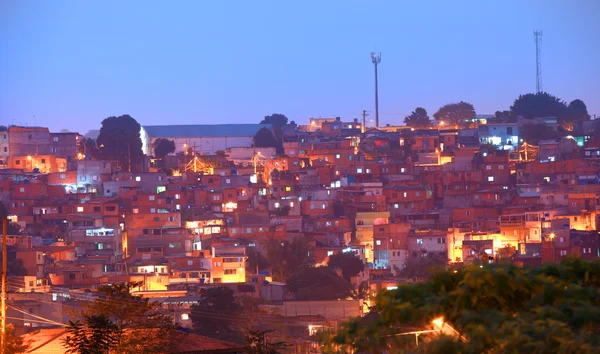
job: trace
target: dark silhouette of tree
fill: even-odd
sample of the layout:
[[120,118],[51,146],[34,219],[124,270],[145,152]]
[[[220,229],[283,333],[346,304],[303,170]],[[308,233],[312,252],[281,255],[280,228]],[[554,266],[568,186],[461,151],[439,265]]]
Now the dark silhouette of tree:
[[263,128],[258,131],[254,137],[254,145],[257,147],[272,147],[276,148],[277,153],[281,153],[283,148],[282,147],[282,143],[276,138],[271,130],[267,128]]
[[542,123],[529,123],[521,126],[519,132],[524,141],[528,143],[528,144],[537,145],[540,140],[547,140],[556,139],[565,135],[565,133],[561,131],[557,130],[550,126],[546,124]]
[[289,344],[281,341],[273,342],[270,337],[270,334],[274,332],[274,330],[248,330],[245,336],[246,345],[245,352],[249,354],[275,354],[284,353],[285,349],[289,347]]
[[[559,264],[549,264],[534,268],[521,268],[509,263],[468,267],[453,271],[436,273],[428,282],[399,284],[397,290],[384,291],[377,297],[371,321],[352,320],[342,326],[338,332],[323,333],[320,339],[324,353],[355,351],[372,353],[377,352],[463,353],[595,353],[600,345],[600,339],[597,334],[600,323],[600,305],[596,299],[600,286],[600,260],[589,262],[578,259],[568,259]],[[397,334],[412,331],[403,328],[411,327],[417,330],[435,329],[432,320],[440,317],[457,332],[448,329],[443,336],[423,333],[418,348],[411,336],[397,336]]]
[[512,116],[511,112],[509,110],[506,110],[502,111],[496,111],[493,120],[496,122],[511,122],[516,120],[516,118]]
[[68,334],[62,343],[68,348],[66,353],[71,354],[107,354],[111,348],[116,346],[118,334],[118,328],[106,315],[93,315],[91,316],[84,316],[85,323],[69,321],[67,328]]
[[327,300],[346,299],[352,295],[353,288],[351,283],[341,277],[332,269],[328,267],[322,267],[302,266],[287,280],[288,290],[295,294],[297,300]]
[[84,155],[84,156],[88,156],[89,155],[92,159],[96,160],[101,158],[99,149],[98,148],[96,144],[96,140],[89,138],[83,137],[80,141],[78,148],[78,152]]
[[439,122],[443,122],[448,125],[451,126],[461,125],[465,123],[465,121],[470,120],[474,118],[476,114],[475,110],[472,104],[463,101],[459,101],[461,102],[455,103],[447,104],[443,106],[434,114],[434,118]]
[[567,106],[568,112],[568,121],[572,123],[579,121],[585,121],[590,120],[590,116],[587,110],[587,107],[583,101],[579,99],[575,99],[569,103],[568,108]]
[[17,235],[21,234],[21,228],[18,223],[9,222],[7,225],[7,234],[10,235]]
[[103,160],[113,160],[118,162],[121,169],[127,171],[129,170],[129,153],[131,156],[131,165],[133,169],[143,161],[142,142],[139,135],[140,129],[140,124],[133,118],[128,115],[123,115],[118,117],[109,117],[103,120],[99,135],[96,142],[99,148],[101,156]]
[[267,259],[258,251],[257,251],[255,247],[249,247],[247,255],[248,259],[246,268],[247,272],[254,274],[258,268],[259,272],[260,270],[267,269],[270,265]]
[[159,138],[155,140],[153,144],[154,152],[155,157],[162,159],[163,158],[169,154],[175,152],[176,147],[175,146],[175,142],[172,140],[167,139],[163,138]]
[[[143,282],[128,282],[128,283],[108,285],[98,287],[98,291],[103,297],[83,305],[82,318],[104,316],[116,325],[116,340],[113,346],[115,351],[121,353],[164,353],[169,346],[169,336],[175,330],[172,317],[160,313],[160,303],[150,301],[150,299],[132,295],[130,292],[143,286]],[[153,335],[148,335],[149,331]]]
[[508,244],[503,247],[499,249],[498,250],[496,254],[496,261],[505,261],[512,262],[515,256],[516,252],[516,247],[509,244]]
[[485,143],[480,145],[480,151],[482,152],[489,153],[487,154],[492,153],[498,150],[499,150],[499,146],[491,143]]
[[540,93],[532,93],[521,95],[516,99],[510,109],[512,116],[516,117],[520,116],[527,119],[531,119],[539,117],[556,117],[560,123],[564,121],[568,114],[567,106],[565,102],[554,96],[545,92]]
[[267,252],[267,259],[272,268],[272,272],[273,280],[285,282],[291,275],[295,273],[298,268],[304,265],[310,264],[314,261],[310,254],[310,247],[306,239],[297,236],[291,243],[286,241],[282,242],[275,239],[269,239],[265,244],[265,248]]
[[418,107],[409,115],[404,118],[404,123],[408,126],[415,128],[427,128],[431,126],[431,122],[428,115],[426,110],[422,107]]
[[23,339],[19,336],[15,336],[15,327],[9,323],[6,327],[6,333],[5,331],[6,339],[5,354],[10,354],[25,353],[29,346],[28,344],[23,343]]
[[288,119],[285,115],[277,113],[275,113],[264,117],[264,119],[259,123],[262,124],[271,124],[276,137],[280,140],[281,140],[281,136],[282,134],[281,130],[284,125],[288,123]]
[[350,281],[351,277],[357,276],[360,272],[364,270],[365,266],[364,262],[352,252],[346,253],[340,253],[329,256],[329,261],[327,265],[331,268],[338,268],[342,270],[342,276],[345,280]]
[[238,333],[236,328],[234,328],[234,318],[240,316],[242,308],[236,300],[232,289],[224,287],[218,287],[214,288],[209,288],[205,291],[201,293],[201,297],[197,304],[192,305],[190,315],[193,324],[194,330],[198,334],[230,341],[232,336],[236,337]]

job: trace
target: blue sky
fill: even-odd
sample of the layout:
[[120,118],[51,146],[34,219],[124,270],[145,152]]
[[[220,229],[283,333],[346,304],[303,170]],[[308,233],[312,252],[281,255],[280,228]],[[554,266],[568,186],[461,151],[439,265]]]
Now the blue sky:
[[49,126],[53,130],[68,129],[83,133],[98,128],[103,117],[128,113],[142,124],[200,124],[258,122],[268,113],[282,113],[300,123],[312,116],[340,116],[345,119],[357,118],[363,109],[374,111],[373,68],[368,54],[372,51],[382,52],[380,71],[380,122],[400,125],[404,116],[420,105],[433,114],[442,104],[462,100],[473,103],[479,114],[508,108],[519,94],[535,91],[535,49],[532,31],[538,27],[544,30],[542,61],[544,90],[566,100],[583,99],[591,113],[600,115],[600,0],[416,1],[151,1],[126,1],[0,0],[0,124],[21,124]]

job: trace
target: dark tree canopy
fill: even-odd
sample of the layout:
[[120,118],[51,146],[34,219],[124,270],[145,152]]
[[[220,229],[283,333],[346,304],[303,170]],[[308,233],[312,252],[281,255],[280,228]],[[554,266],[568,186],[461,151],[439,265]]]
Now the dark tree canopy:
[[575,99],[569,103],[568,108],[568,118],[569,122],[573,122],[590,120],[590,116],[587,110],[587,107],[583,101],[579,99]]
[[172,140],[167,139],[163,138],[159,138],[155,140],[153,144],[154,152],[155,157],[162,159],[169,154],[175,152],[176,147],[175,146],[175,142]]
[[259,123],[264,124],[271,124],[276,132],[278,128],[280,132],[282,126],[288,123],[288,119],[285,115],[277,113],[274,113],[274,114],[263,117],[265,118]]
[[[142,286],[143,282],[128,282],[128,283],[99,286],[98,291],[103,297],[85,305],[82,315],[82,319],[104,317],[116,326],[116,341],[110,346],[118,353],[164,353],[169,344],[169,337],[174,332],[173,320],[171,316],[158,314],[160,303],[150,301],[150,299],[132,295],[131,291]],[[153,335],[149,337],[147,331],[152,331]]]
[[564,136],[564,132],[556,129],[546,124],[540,123],[529,123],[521,126],[519,132],[524,141],[528,143],[528,144],[537,145],[540,140],[547,140],[556,139],[562,136]]
[[476,115],[475,109],[472,104],[463,101],[459,101],[461,102],[455,103],[447,104],[443,106],[434,114],[434,118],[439,122],[443,122],[446,124],[451,126],[464,124],[465,121],[473,119]]
[[129,153],[131,156],[131,164],[132,168],[141,163],[143,158],[142,143],[140,136],[140,124],[133,118],[128,115],[123,115],[118,117],[109,117],[103,120],[99,135],[97,139],[97,145],[99,148],[102,159],[118,161],[122,170],[128,171],[129,167]]
[[[600,338],[597,332],[600,327],[600,306],[597,293],[600,289],[600,260],[589,262],[578,259],[570,259],[558,264],[549,264],[534,268],[520,268],[508,263],[480,267],[476,266],[438,273],[426,282],[399,284],[398,290],[384,291],[377,297],[371,321],[367,322],[356,319],[342,326],[338,333],[324,333],[321,338],[325,353],[348,352],[344,349],[368,353],[382,352],[461,353],[595,353],[600,346]],[[451,332],[445,336],[423,334],[419,341],[420,345],[416,348],[414,336],[396,336],[410,327],[420,330],[435,329],[435,318],[442,318],[461,335]]]
[[234,318],[240,315],[242,308],[236,300],[233,289],[223,287],[215,287],[206,289],[201,295],[199,302],[191,307],[190,315],[194,329],[198,334],[221,339],[229,339],[236,332],[233,326],[235,322]]
[[275,239],[270,239],[264,244],[267,252],[267,261],[272,267],[272,272],[273,280],[285,282],[301,266],[311,264],[313,260],[310,254],[310,247],[306,239],[299,237],[290,242],[281,242]]
[[261,128],[256,134],[254,138],[254,143],[256,147],[275,147],[279,153],[280,149],[281,151],[282,146],[281,142],[277,140],[273,133],[270,129],[266,128]]
[[554,96],[545,92],[540,93],[532,93],[521,95],[516,99],[510,109],[511,113],[514,117],[520,116],[526,119],[529,119],[545,117],[556,117],[561,123],[567,116],[567,106],[565,102]]
[[404,118],[404,123],[408,126],[416,128],[427,128],[431,126],[431,122],[428,115],[426,110],[421,107],[417,107],[410,115]]
[[326,267],[322,267],[302,266],[287,280],[288,289],[295,294],[297,300],[327,300],[346,299],[352,295],[353,288],[351,283],[341,278],[332,268]]
[[66,353],[71,354],[103,354],[108,353],[111,348],[116,346],[118,339],[118,327],[105,315],[93,315],[89,316],[84,316],[84,323],[77,321],[69,321],[67,328],[67,335],[62,343],[69,348]]
[[333,268],[338,268],[342,270],[342,275],[345,280],[350,281],[351,277],[355,276],[364,270],[365,266],[364,262],[352,252],[342,253],[335,254],[329,257],[328,267]]
[[96,140],[89,138],[84,137],[80,140],[78,152],[84,155],[85,156],[89,156],[93,159],[96,160],[101,158],[100,152],[96,144]]

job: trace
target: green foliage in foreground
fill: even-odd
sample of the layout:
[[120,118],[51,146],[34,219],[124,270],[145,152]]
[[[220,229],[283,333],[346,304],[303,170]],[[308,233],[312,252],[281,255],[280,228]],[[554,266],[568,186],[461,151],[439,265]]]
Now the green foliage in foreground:
[[[357,319],[344,324],[336,333],[322,333],[320,340],[325,353],[353,352],[376,353],[492,353],[595,353],[600,347],[599,324],[600,326],[600,260],[589,262],[578,259],[569,259],[560,264],[546,265],[536,268],[522,269],[510,264],[500,264],[483,267],[469,267],[453,272],[442,272],[435,275],[427,282],[402,285],[396,290],[382,292],[377,298],[372,321]],[[467,339],[462,340],[457,336],[420,335],[420,346],[415,346],[415,336],[389,336],[403,332],[432,329],[431,321],[441,316]]]

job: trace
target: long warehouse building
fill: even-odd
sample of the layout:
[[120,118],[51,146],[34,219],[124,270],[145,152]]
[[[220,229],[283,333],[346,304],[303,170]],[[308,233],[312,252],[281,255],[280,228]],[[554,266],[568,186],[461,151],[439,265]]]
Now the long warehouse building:
[[235,147],[251,147],[253,144],[253,139],[255,135],[260,129],[265,128],[272,129],[271,124],[221,124],[217,125],[167,125],[141,126],[140,135],[143,144],[142,148],[144,153],[149,156],[154,155],[153,144],[156,139],[163,138],[175,141],[176,153],[183,152],[187,149],[191,149],[195,152],[209,155],[213,155],[220,150],[224,151],[228,148]]

